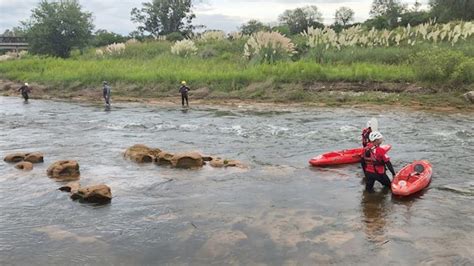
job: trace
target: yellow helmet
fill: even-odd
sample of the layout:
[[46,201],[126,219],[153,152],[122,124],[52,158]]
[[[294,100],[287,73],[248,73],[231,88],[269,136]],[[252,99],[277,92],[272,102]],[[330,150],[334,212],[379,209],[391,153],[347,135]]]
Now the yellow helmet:
[[182,85],[186,85],[186,81],[182,81],[181,83]]

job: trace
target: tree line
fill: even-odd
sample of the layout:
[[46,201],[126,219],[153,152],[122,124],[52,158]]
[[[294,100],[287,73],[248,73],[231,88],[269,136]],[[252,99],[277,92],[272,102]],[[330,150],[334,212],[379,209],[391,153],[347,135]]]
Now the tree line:
[[[124,41],[131,38],[142,39],[166,36],[169,41],[179,40],[191,36],[196,29],[202,29],[206,26],[192,24],[195,17],[193,10],[194,1],[190,0],[153,0],[131,10],[131,20],[138,25],[136,30],[126,36],[100,29],[94,32],[92,13],[83,10],[78,0],[62,0],[54,1],[43,0],[33,9],[29,20],[21,22],[21,26],[5,31],[4,35],[9,36],[21,35],[27,37],[30,45],[30,50],[33,54],[48,55],[67,58],[73,49],[82,49],[91,45],[97,47]],[[334,14],[334,22],[330,27],[337,31],[359,24],[368,29],[392,29],[400,26],[417,25],[432,20],[439,22],[446,22],[454,20],[463,20],[468,21],[474,19],[474,0],[430,0],[429,4],[430,10],[421,10],[421,4],[417,1],[410,7],[399,0],[373,0],[369,19],[364,22],[354,24],[355,11],[347,7],[339,7]],[[319,28],[325,27],[320,10],[314,5],[284,11],[280,16],[276,26],[271,26],[256,20],[251,20],[241,25],[240,30],[243,34],[250,35],[259,31],[278,31],[287,35],[294,35],[306,31],[308,27]]]

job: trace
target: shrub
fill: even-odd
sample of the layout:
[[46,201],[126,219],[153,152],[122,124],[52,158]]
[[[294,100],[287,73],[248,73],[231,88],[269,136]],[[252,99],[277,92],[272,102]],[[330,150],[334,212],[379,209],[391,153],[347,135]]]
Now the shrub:
[[231,40],[239,40],[247,36],[248,35],[245,35],[241,32],[232,32],[228,34],[228,39]]
[[25,57],[28,56],[28,52],[26,51],[20,51],[19,53],[13,52],[8,52],[3,55],[0,55],[0,61],[5,61],[9,60],[20,59]]
[[127,44],[124,54],[120,57],[124,58],[137,59],[142,59],[149,60],[166,53],[169,53],[171,45],[168,41],[147,41],[142,43],[138,42],[138,43]]
[[184,40],[184,36],[180,33],[178,32],[175,32],[171,33],[167,35],[166,36],[166,40],[170,41],[171,42],[181,41]]
[[290,39],[281,34],[277,32],[259,32],[253,35],[252,35],[245,45],[244,51],[244,55],[248,60],[252,59],[256,60],[260,62],[265,62],[272,63],[289,57],[296,53],[295,46]]
[[452,76],[453,81],[468,83],[474,83],[474,58],[470,58],[459,64]]
[[202,50],[199,54],[199,55],[202,59],[206,59],[214,57],[218,54],[217,53],[213,48],[209,47],[205,47],[204,50]]
[[224,32],[222,31],[217,30],[213,30],[211,31],[207,31],[201,34],[203,35],[200,36],[200,40],[205,42],[212,41],[221,41],[227,38]]
[[417,55],[414,61],[414,67],[416,76],[421,80],[434,82],[435,81],[445,81],[449,80],[454,72],[465,59],[464,55],[460,51],[456,51],[437,49],[432,49],[434,50],[422,52]]
[[179,41],[174,44],[171,48],[171,53],[184,57],[187,57],[192,55],[196,53],[198,49],[192,40],[190,40],[186,39],[186,40]]

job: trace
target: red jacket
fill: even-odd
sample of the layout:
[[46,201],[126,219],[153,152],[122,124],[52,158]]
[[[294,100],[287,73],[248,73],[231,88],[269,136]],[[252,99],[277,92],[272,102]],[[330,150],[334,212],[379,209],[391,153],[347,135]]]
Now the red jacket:
[[371,173],[384,174],[385,172],[385,163],[389,162],[390,160],[389,156],[387,155],[387,151],[378,146],[368,145],[365,149],[364,151],[363,158],[365,161],[365,171]]

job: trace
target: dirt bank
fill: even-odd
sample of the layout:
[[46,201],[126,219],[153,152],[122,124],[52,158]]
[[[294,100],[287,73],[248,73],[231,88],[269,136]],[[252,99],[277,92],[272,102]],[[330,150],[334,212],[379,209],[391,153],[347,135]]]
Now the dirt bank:
[[[214,91],[208,88],[193,89],[190,93],[191,105],[203,107],[224,106],[235,108],[270,109],[276,107],[280,110],[298,108],[329,107],[342,107],[376,109],[396,108],[442,112],[474,112],[474,105],[465,100],[462,95],[468,88],[453,90],[449,88],[438,88],[408,83],[354,82],[315,82],[310,84],[283,84],[255,83],[241,90],[225,92],[221,91]],[[140,87],[123,84],[114,84],[112,98],[114,102],[137,102],[149,105],[174,106],[180,105],[180,98],[177,91],[161,91],[148,87]],[[70,100],[80,102],[93,102],[98,104],[102,102],[102,92],[100,84],[96,87],[76,85],[67,87],[30,83],[32,89],[31,98],[38,99]],[[0,93],[4,96],[20,96],[17,90],[22,83],[6,80],[0,80]]]

